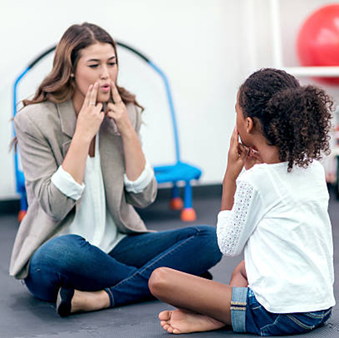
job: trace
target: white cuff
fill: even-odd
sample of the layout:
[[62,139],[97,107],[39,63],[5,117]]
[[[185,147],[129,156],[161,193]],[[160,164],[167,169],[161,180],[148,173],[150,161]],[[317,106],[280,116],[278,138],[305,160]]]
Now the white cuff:
[[124,174],[124,182],[125,188],[127,192],[137,193],[141,193],[149,184],[152,180],[154,176],[154,173],[152,168],[147,160],[146,161],[145,168],[138,178],[134,181],[131,181],[128,179],[126,174]]
[[218,215],[218,220],[222,220],[226,218],[228,218],[229,214],[231,211],[232,210],[223,210],[219,212]]
[[78,200],[82,195],[85,188],[85,184],[83,182],[81,185],[75,181],[73,177],[66,171],[62,168],[62,164],[58,169],[53,175],[51,179],[52,182],[57,188],[59,190],[65,195],[73,199],[74,200]]

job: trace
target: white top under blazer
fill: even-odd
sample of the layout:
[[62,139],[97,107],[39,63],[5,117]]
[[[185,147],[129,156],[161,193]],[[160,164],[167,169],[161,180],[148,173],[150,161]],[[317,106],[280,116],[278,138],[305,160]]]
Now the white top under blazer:
[[[70,226],[58,233],[58,236],[69,234],[76,234],[84,238],[91,244],[96,246],[108,254],[126,235],[119,232],[109,211],[106,205],[105,191],[101,169],[99,147],[99,132],[96,136],[95,153],[94,157],[87,156],[84,179],[84,183],[80,184],[75,181],[73,177],[60,166],[56,173],[51,178],[54,185],[64,194],[72,199],[77,200],[81,197],[81,201],[76,207],[76,213],[73,221]],[[124,174],[124,182],[125,188],[128,192],[141,193],[154,177],[154,172],[146,160],[146,167],[136,181],[130,181]]]

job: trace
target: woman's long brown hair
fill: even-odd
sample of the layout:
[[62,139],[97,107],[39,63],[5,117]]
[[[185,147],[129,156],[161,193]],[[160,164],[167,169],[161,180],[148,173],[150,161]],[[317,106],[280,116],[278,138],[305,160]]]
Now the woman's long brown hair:
[[[73,96],[75,87],[74,77],[70,74],[74,74],[79,59],[81,55],[81,50],[89,46],[98,42],[112,44],[116,57],[116,61],[118,66],[118,60],[116,44],[111,36],[103,29],[96,25],[88,23],[84,23],[80,25],[75,24],[69,27],[63,35],[56,48],[52,70],[48,76],[44,79],[38,88],[34,96],[31,100],[23,100],[23,105],[26,106],[30,104],[34,104],[46,101],[50,101],[54,103],[60,103],[69,99]],[[124,103],[133,103],[142,109],[144,108],[138,104],[134,95],[124,88],[117,86],[120,95]]]

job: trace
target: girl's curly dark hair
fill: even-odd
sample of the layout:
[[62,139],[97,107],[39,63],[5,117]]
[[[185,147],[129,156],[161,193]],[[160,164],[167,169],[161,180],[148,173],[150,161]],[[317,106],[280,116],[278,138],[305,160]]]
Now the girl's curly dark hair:
[[281,70],[266,68],[253,73],[241,86],[239,90],[239,104],[245,117],[251,117],[255,123],[259,122],[263,134],[267,140],[269,145],[276,146],[279,151],[279,159],[283,162],[288,161],[288,172],[292,170],[293,165],[306,168],[313,160],[322,158],[322,153],[327,155],[331,152],[329,145],[332,113],[334,106],[332,99],[321,89],[310,85],[306,86],[301,86],[295,77]]

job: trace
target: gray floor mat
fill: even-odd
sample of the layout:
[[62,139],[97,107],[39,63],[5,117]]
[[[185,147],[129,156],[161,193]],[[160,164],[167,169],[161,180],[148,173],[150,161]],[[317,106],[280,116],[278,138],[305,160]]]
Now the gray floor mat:
[[[130,337],[169,337],[169,335],[161,329],[157,316],[160,311],[170,307],[165,304],[155,300],[97,312],[74,315],[67,318],[61,318],[56,315],[54,304],[41,302],[30,295],[24,285],[8,276],[8,266],[12,247],[17,227],[16,216],[4,216],[0,217],[1,236],[0,245],[0,338],[42,338],[46,337],[55,338]],[[165,202],[160,201],[150,208],[140,212],[150,228],[160,230],[171,229],[189,225],[179,222],[179,213],[169,211]],[[197,199],[194,202],[199,219],[193,224],[215,224],[220,201],[213,199]],[[339,336],[339,310],[337,306],[333,310],[332,318],[326,326],[305,335],[298,335],[298,337],[322,337],[327,338]],[[242,257],[223,258],[221,262],[211,270],[215,280],[227,283],[233,269]],[[333,227],[335,250],[335,269],[337,277],[339,252],[337,248],[339,233],[339,202],[331,199],[330,210]],[[240,335],[226,329],[219,331],[181,335],[181,337],[238,337]],[[336,277],[335,289],[336,297],[339,289]],[[240,334],[244,338],[254,336],[246,334]]]

